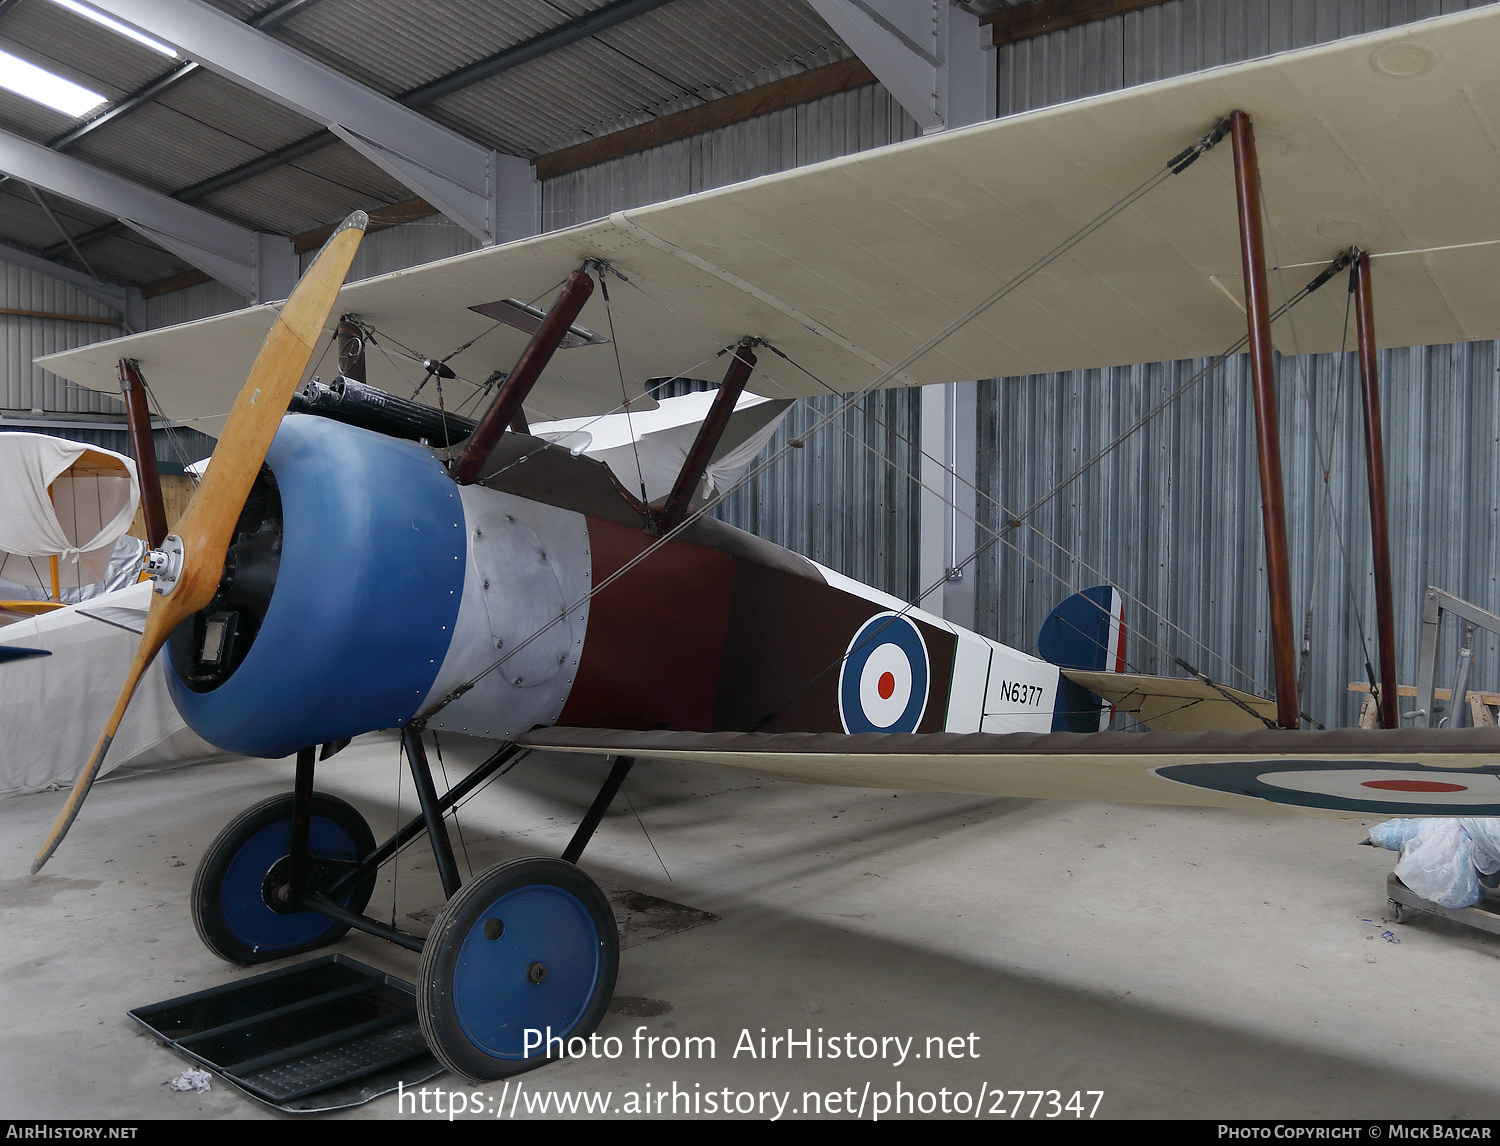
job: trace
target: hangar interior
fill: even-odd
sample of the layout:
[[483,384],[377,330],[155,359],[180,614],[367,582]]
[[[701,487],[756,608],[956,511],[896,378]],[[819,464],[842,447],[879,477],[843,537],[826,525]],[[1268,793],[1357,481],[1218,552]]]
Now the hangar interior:
[[[0,0],[0,69],[43,68],[95,97],[78,111],[51,109],[0,84],[0,430],[44,434],[132,455],[122,401],[36,365],[37,358],[283,299],[349,211],[370,215],[352,284],[751,179],[1135,87],[1490,6],[1480,0],[1023,0],[453,0],[421,5],[383,0]],[[518,1077],[534,1092],[789,1094],[792,1113],[845,1115],[843,1092],[1103,1092],[1099,1117],[1492,1118],[1499,1109],[1482,988],[1498,941],[1438,920],[1392,929],[1382,888],[1391,857],[1357,845],[1374,819],[1311,818],[1285,808],[1214,810],[800,785],[702,765],[643,759],[604,818],[585,864],[598,882],[714,914],[716,920],[626,948],[602,1035],[713,1038],[715,1058],[583,1057]],[[1263,697],[1274,692],[1249,365],[1241,355],[1212,368],[1209,356],[869,391],[847,410],[839,393],[797,397],[764,448],[779,461],[730,493],[716,517],[984,636],[1031,652],[1049,609],[1101,580],[1120,586],[1131,671],[1180,676],[1183,667]],[[193,870],[230,815],[291,787],[294,761],[236,760],[106,779],[48,870],[25,873],[63,798],[45,790],[0,800],[8,865],[0,889],[10,939],[3,1091],[13,1116],[53,1118],[279,1117],[216,1079],[207,1094],[162,1085],[187,1064],[130,1022],[127,1009],[257,974],[218,960],[193,936]],[[1381,350],[1399,677],[1417,680],[1423,590],[1430,585],[1496,610],[1497,342],[1477,339]],[[1376,603],[1352,353],[1278,349],[1292,600],[1308,614],[1301,705],[1320,726],[1347,727],[1359,719]],[[459,813],[456,840],[465,877],[514,856],[561,854],[610,769],[594,756],[536,751]],[[319,787],[359,807],[381,838],[418,805],[393,733],[372,733],[320,766]],[[760,1030],[940,1040],[948,1053],[895,1063],[887,1052],[811,1062],[733,1052]],[[381,876],[370,909],[420,931],[444,901],[439,872],[419,841]],[[166,486],[191,494],[187,465],[212,453],[224,415],[181,420],[156,410],[152,436]],[[416,959],[368,935],[350,934],[337,950],[410,981]],[[1073,483],[1077,463],[1205,371],[1206,379]],[[445,771],[459,776],[489,755],[486,741],[444,731]],[[1480,631],[1472,644],[1473,685],[1500,688],[1496,636]],[[706,388],[722,368],[650,381],[658,400]],[[450,345],[400,347],[413,386]],[[458,378],[447,394],[476,418],[486,380]],[[1321,219],[1329,237],[1379,246],[1356,220]],[[431,1085],[483,1094],[487,1113],[515,1084],[468,1087],[452,1075]],[[412,1114],[389,1094],[335,1117]],[[1069,483],[999,545],[1012,513]],[[417,160],[432,124],[451,165]],[[1266,187],[1271,242],[1293,225]],[[463,186],[473,163],[487,172],[488,200]],[[1451,664],[1461,641],[1450,625],[1436,657]]]

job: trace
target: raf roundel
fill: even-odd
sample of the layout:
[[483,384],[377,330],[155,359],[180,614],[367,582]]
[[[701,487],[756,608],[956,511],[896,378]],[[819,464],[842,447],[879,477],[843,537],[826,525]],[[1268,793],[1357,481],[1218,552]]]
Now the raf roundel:
[[907,618],[893,611],[876,615],[863,624],[851,640],[841,668],[838,694],[841,721],[846,732],[915,732],[926,710],[930,676],[927,649],[917,626]]
[[1460,770],[1384,761],[1321,761],[1284,759],[1274,761],[1173,765],[1154,769],[1162,777],[1201,787],[1264,798],[1279,803],[1357,813],[1446,816],[1493,816],[1500,812],[1500,768],[1493,766]]

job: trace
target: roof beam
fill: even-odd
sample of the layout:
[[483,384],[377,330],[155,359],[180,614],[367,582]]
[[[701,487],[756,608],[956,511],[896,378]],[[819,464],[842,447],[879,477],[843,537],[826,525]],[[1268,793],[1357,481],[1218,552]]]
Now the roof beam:
[[297,262],[288,239],[252,231],[28,140],[0,130],[0,171],[40,188],[114,216],[149,239],[257,302],[286,297],[295,283]]
[[538,156],[533,162],[539,178],[547,179],[801,104],[840,92],[877,83],[877,78],[860,59],[853,57],[726,97]]
[[102,304],[124,314],[129,304],[129,296],[127,288],[97,280],[85,273],[64,265],[53,262],[40,254],[0,241],[0,260],[55,278],[68,284]]
[[1034,0],[1034,2],[1022,4],[980,17],[980,22],[992,26],[995,45],[1003,45],[1162,4],[1168,0]]
[[[122,118],[154,101],[175,87],[199,69],[199,64],[190,60],[111,105],[99,115],[50,140],[48,146],[61,150],[98,129]],[[284,0],[246,21],[252,28],[267,31],[282,24],[316,4],[321,0]]]
[[809,0],[812,6],[879,79],[926,134],[993,118],[995,105],[994,54],[989,35],[975,15],[944,0]]
[[663,6],[672,0],[617,0],[601,8],[561,25],[406,93],[397,99],[408,107],[422,106],[513,68],[590,37]]
[[[579,41],[668,3],[671,0],[616,0],[600,9],[556,27],[430,83],[397,97],[397,102],[409,107],[417,107]],[[173,197],[187,203],[243,182],[336,142],[336,137],[328,131],[320,131],[190,187],[174,192]],[[83,246],[115,232],[114,224],[74,237]],[[310,3],[316,0],[291,0],[268,11],[263,17],[294,3]],[[250,23],[261,28],[259,17]]]
[[98,8],[173,45],[196,62],[322,125],[487,244],[536,233],[540,201],[525,160],[491,151],[198,0],[94,0]]

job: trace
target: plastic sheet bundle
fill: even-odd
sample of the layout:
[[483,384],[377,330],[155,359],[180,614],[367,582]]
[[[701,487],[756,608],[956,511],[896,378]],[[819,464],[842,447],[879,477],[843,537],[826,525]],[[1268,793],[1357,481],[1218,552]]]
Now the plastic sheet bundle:
[[1486,886],[1479,877],[1500,874],[1500,818],[1406,818],[1389,820],[1370,828],[1370,840],[1378,846],[1402,853],[1394,872],[1410,890],[1444,907],[1455,908],[1475,905],[1485,896]]

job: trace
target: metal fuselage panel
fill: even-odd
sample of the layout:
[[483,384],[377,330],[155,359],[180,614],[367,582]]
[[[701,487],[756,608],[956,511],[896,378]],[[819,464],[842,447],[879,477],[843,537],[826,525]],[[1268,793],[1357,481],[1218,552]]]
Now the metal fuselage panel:
[[591,571],[589,530],[584,515],[475,485],[459,487],[467,546],[463,586],[454,638],[421,711],[430,712],[441,700],[473,680],[473,686],[428,718],[430,728],[509,740],[532,728],[556,723],[575,680],[589,623]]

